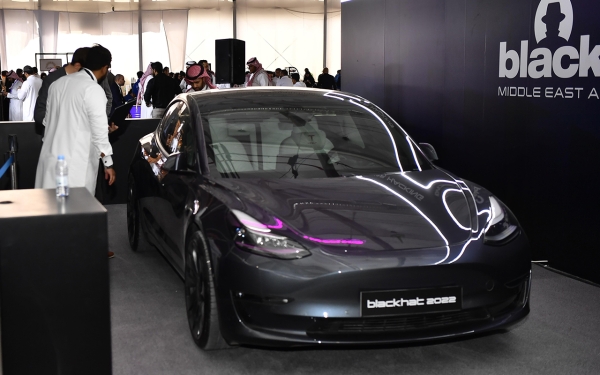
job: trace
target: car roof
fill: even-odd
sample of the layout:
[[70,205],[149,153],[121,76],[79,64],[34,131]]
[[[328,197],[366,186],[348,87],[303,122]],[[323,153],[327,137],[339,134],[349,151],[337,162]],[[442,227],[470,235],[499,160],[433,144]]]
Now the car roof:
[[194,100],[202,108],[207,101],[230,99],[243,99],[248,97],[263,96],[282,96],[304,98],[311,98],[315,99],[322,96],[336,97],[339,99],[351,99],[360,102],[369,102],[357,95],[345,92],[330,90],[308,88],[290,87],[277,87],[269,86],[267,87],[257,87],[222,89],[218,89],[194,92],[184,94],[188,100]]

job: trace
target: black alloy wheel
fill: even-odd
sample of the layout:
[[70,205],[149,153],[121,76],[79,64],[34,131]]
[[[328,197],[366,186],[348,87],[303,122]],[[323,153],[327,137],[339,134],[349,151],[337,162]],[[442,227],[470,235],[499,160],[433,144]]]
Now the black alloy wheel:
[[194,342],[204,350],[213,350],[227,348],[227,344],[222,337],[220,331],[212,268],[205,239],[200,230],[192,232],[186,246],[185,263],[185,292],[186,308],[189,326]]

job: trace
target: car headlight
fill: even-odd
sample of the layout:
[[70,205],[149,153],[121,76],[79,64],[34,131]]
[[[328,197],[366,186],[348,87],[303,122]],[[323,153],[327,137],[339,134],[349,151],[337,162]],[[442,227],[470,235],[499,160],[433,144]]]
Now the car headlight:
[[303,258],[312,254],[306,248],[299,243],[285,236],[272,233],[268,225],[263,224],[250,216],[240,211],[235,210],[231,210],[241,225],[235,228],[235,236],[234,240],[238,246],[248,251],[259,255],[287,260]]
[[491,215],[491,219],[485,231],[484,240],[486,243],[495,244],[503,244],[512,239],[517,232],[518,227],[511,222],[510,217],[498,200],[490,195]]

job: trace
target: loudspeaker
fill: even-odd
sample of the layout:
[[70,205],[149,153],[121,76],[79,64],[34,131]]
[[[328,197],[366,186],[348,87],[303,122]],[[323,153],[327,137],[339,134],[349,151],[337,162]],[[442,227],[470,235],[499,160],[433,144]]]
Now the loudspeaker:
[[221,39],[215,41],[216,71],[216,83],[221,84],[228,83],[232,85],[236,84],[240,85],[245,83],[245,41],[236,39]]

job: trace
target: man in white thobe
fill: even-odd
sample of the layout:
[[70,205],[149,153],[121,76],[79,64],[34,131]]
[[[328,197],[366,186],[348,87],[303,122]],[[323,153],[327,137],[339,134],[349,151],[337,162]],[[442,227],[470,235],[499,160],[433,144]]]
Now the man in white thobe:
[[300,82],[300,77],[299,73],[293,73],[292,72],[291,77],[293,83],[293,87],[302,87],[306,88],[307,87],[305,83],[301,81]]
[[147,105],[144,99],[144,95],[147,89],[149,83],[153,78],[152,62],[150,63],[140,79],[138,94],[138,98],[137,105],[140,106],[140,119],[148,118],[152,118],[152,105]]
[[259,61],[254,57],[249,59],[247,63],[249,71],[250,71],[251,75],[246,85],[247,87],[258,86],[269,86],[269,82],[267,73],[263,68]]
[[277,86],[285,86],[292,87],[293,85],[292,79],[288,76],[288,71],[286,70],[282,70],[281,72],[281,76],[277,83]]
[[272,86],[278,86],[278,82],[281,77],[281,69],[279,68],[277,68],[274,73],[274,75],[272,81]]
[[111,54],[106,48],[97,45],[89,49],[84,69],[76,73],[70,74],[56,81],[50,86],[45,117],[43,122],[45,126],[45,136],[37,167],[35,188],[56,188],[55,168],[58,155],[64,155],[69,167],[69,187],[86,187],[94,196],[98,170],[99,159],[101,156],[105,171],[105,176],[109,181],[109,185],[113,184],[116,176],[113,167],[112,148],[109,142],[106,109],[107,98],[103,89],[97,82],[105,79],[111,60]]
[[9,121],[23,121],[23,101],[18,99],[18,94],[23,84],[20,78],[12,69],[7,78],[7,82],[13,82],[10,86],[7,91],[3,92],[3,95],[10,99],[9,108]]
[[34,74],[33,68],[27,65],[23,70],[25,77],[27,78],[18,92],[18,99],[23,101],[23,121],[34,121],[34,114],[36,101],[42,85],[42,79],[36,74]]

